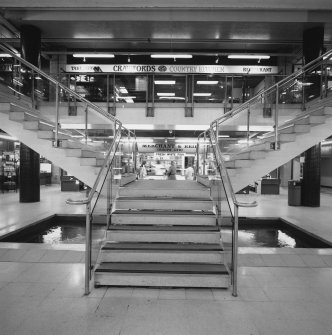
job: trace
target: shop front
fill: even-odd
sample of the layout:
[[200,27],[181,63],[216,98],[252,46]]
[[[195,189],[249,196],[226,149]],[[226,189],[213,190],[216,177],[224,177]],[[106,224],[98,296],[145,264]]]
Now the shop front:
[[195,166],[196,143],[192,142],[181,139],[142,139],[138,145],[138,160],[137,158],[138,168],[144,163],[148,174],[145,179],[167,179],[167,174],[172,162],[175,162],[176,170],[176,180],[185,180],[185,172],[189,165],[193,167]]

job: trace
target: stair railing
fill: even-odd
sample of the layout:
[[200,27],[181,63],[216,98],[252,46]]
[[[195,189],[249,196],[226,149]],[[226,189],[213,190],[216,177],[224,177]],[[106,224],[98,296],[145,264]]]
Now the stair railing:
[[[232,237],[231,244],[231,264],[230,268],[231,272],[232,296],[237,296],[237,289],[238,253],[238,233],[239,211],[239,207],[253,207],[257,206],[256,201],[250,202],[241,202],[237,200],[234,190],[219,147],[217,144],[216,129],[210,128],[209,130],[200,134],[197,143],[197,158],[198,174],[197,178],[203,178],[203,183],[205,178],[206,179],[205,183],[211,187],[211,197],[213,200],[222,238],[222,230],[223,220],[227,220],[224,216],[231,216]],[[223,208],[224,199],[227,203],[227,208]],[[204,137],[204,141],[200,140]],[[224,251],[226,247],[223,245]]]
[[[131,178],[130,181],[136,180],[135,157],[137,151],[135,134],[129,131],[124,130],[120,125],[116,127],[115,137],[107,153],[103,164],[99,172],[95,182],[86,199],[75,200],[69,199],[65,203],[72,205],[85,205],[86,209],[86,229],[85,252],[85,294],[88,295],[91,290],[91,285],[95,269],[98,263],[102,245],[106,238],[107,231],[111,223],[111,213],[114,208],[114,201],[119,187],[123,178]],[[106,212],[106,217],[102,214]]]
[[[100,124],[107,124],[104,130],[105,136],[101,140],[100,144],[107,138],[114,136],[113,131],[115,123],[121,124],[118,119],[97,105],[91,102],[84,96],[86,92],[80,92],[78,87],[73,90],[65,84],[57,80],[19,56],[3,44],[0,43],[0,49],[14,58],[12,72],[12,76],[4,78],[4,82],[16,100],[29,105],[32,109],[36,118],[41,120],[52,121],[54,135],[53,146],[57,147],[61,145],[61,141],[65,135],[71,139],[82,139],[82,143],[88,144],[92,141],[95,143],[98,137],[90,133],[89,117],[93,114]],[[66,113],[67,117],[74,116],[80,120],[75,123],[67,124],[62,126],[63,117]],[[105,152],[108,149],[100,145],[100,150]],[[84,124],[83,129],[77,124]]]
[[[291,120],[307,117],[309,113],[305,111],[308,106],[314,105],[317,100],[331,96],[332,88],[328,86],[331,78],[331,65],[332,51],[329,51],[306,65],[301,69],[270,87],[261,91],[251,99],[221,116],[212,122],[209,129],[199,135],[197,143],[197,168],[198,174],[208,175],[210,173],[205,171],[207,158],[206,137],[209,136],[217,173],[210,179],[220,179],[228,205],[232,218],[232,258],[231,263],[233,296],[237,296],[238,243],[238,227],[239,207],[257,207],[257,202],[241,202],[237,200],[225,163],[225,153],[236,153],[256,142],[259,143],[271,139],[271,148],[278,151],[280,140],[280,124],[288,126],[290,114],[280,112],[286,104],[300,104],[303,111],[302,115],[297,115]],[[245,138],[230,146],[227,139],[227,147],[224,141],[219,141],[219,137],[223,137],[223,125],[237,117],[237,126],[242,124],[245,131]],[[267,126],[268,130],[264,132],[258,131],[255,127],[263,118],[270,119]],[[217,216],[221,214],[220,203],[217,207]],[[199,149],[204,135],[203,150]],[[263,122],[260,128],[264,128],[267,122]],[[258,114],[263,110],[263,115]],[[213,160],[209,159],[211,165]],[[203,156],[202,161],[199,156]]]
[[[57,147],[61,146],[63,137],[70,140],[77,140],[86,145],[81,148],[97,152],[103,152],[102,163],[94,183],[86,198],[77,200],[68,199],[66,203],[72,205],[85,205],[86,236],[85,243],[85,294],[89,294],[95,267],[96,267],[102,244],[105,239],[108,227],[111,223],[111,214],[117,190],[121,184],[122,180],[136,180],[136,163],[137,147],[135,134],[124,127],[119,120],[85,98],[79,93],[71,89],[20,57],[0,43],[0,49],[14,57],[13,78],[6,78],[4,83],[9,89],[7,93],[11,92],[11,96],[16,101],[21,101],[20,108],[26,110],[26,114],[51,128],[54,134],[53,146]],[[74,126],[68,129],[61,126],[61,119],[64,113],[64,108],[70,116],[79,116],[84,128]],[[94,113],[94,118],[99,117],[103,126],[104,136],[97,136],[90,133],[89,116]],[[51,107],[51,113],[43,112]]]
[[329,87],[332,77],[332,49],[316,59],[304,66],[299,70],[269,87],[261,91],[254,97],[216,119],[211,124],[216,130],[219,137],[223,135],[223,126],[237,118],[237,125],[243,133],[243,138],[238,138],[232,142],[229,139],[225,141],[221,139],[219,142],[222,152],[232,153],[236,153],[253,144],[269,140],[271,149],[278,150],[280,146],[281,134],[279,130],[280,126],[290,119],[295,117],[298,109],[291,108],[294,106],[299,105],[304,114],[306,110],[320,100],[328,97],[332,95],[332,87]]

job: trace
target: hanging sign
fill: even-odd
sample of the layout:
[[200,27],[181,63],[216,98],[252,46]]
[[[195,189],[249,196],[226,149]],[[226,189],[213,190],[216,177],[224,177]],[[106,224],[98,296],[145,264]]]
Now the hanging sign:
[[267,74],[278,74],[278,66],[260,66],[242,65],[238,66],[228,65],[159,65],[121,64],[68,64],[66,67],[66,72],[75,73],[105,72],[106,73],[149,73],[182,74],[244,74],[248,75]]
[[159,142],[157,143],[137,143],[139,153],[140,152],[150,153],[155,152],[167,152],[186,153],[195,153],[196,151],[196,144],[192,144],[168,142],[166,143]]

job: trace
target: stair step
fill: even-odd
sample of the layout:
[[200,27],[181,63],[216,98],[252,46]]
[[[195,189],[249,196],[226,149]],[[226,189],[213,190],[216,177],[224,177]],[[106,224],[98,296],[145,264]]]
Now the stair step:
[[157,251],[161,250],[170,251],[221,251],[223,250],[219,244],[213,244],[191,243],[129,243],[121,242],[117,243],[107,242],[102,248],[102,250],[144,250]]
[[202,229],[202,226],[197,226],[197,229],[190,229],[186,226],[187,229],[177,229],[178,226],[150,226],[148,229],[146,225],[143,229],[128,229],[127,227],[124,229],[116,229],[112,228],[107,231],[107,241],[128,242],[162,242],[185,243],[203,243],[216,244],[220,243],[220,234],[217,229],[211,230],[206,230]]
[[50,124],[46,124],[46,123],[35,120],[36,121],[30,120],[25,120],[23,123],[23,128],[29,130],[53,130],[54,128],[54,126]]
[[121,187],[119,190],[119,196],[122,197],[130,196],[133,197],[167,197],[182,198],[184,197],[188,199],[194,198],[198,198],[206,200],[210,199],[210,193],[208,188],[195,190],[192,192],[188,192],[188,189],[162,189],[158,188],[152,189],[136,188],[132,188],[130,186],[126,187]]
[[[279,136],[279,141],[282,142],[294,142],[296,139],[296,134],[294,133],[280,133]],[[270,133],[272,134],[270,134],[263,138],[263,140],[270,142],[274,142],[275,136],[274,138],[274,134]]]
[[85,145],[83,143],[76,141],[69,140],[66,140],[62,141],[62,148],[75,149],[80,149],[84,148]]
[[116,198],[115,209],[125,209],[154,210],[164,209],[177,210],[183,210],[181,209],[189,210],[193,210],[212,211],[213,208],[211,200],[193,198],[191,199],[178,198],[164,197],[147,197],[143,198],[123,197]]
[[295,121],[296,126],[297,125],[313,124],[323,124],[325,121],[326,118],[327,117],[323,116],[310,115],[306,117]]
[[311,129],[310,125],[300,125],[298,124],[294,126],[294,129],[295,133],[306,133],[310,132],[310,127]]
[[330,107],[326,106],[324,109],[324,115],[332,115],[332,107]]
[[106,285],[111,286],[142,286],[147,287],[151,286],[158,287],[221,287],[225,288],[229,286],[229,273],[227,269],[224,265],[220,264],[190,263],[120,263],[106,262],[99,265],[95,272],[95,285],[98,286]]
[[201,226],[191,225],[193,226],[187,225],[152,225],[112,225],[109,227],[109,231],[167,231],[165,232],[172,231],[177,231],[182,232],[180,231],[189,232],[219,232],[219,228],[216,226]]
[[120,210],[116,209],[112,214],[111,220],[113,224],[117,224],[121,225],[125,224],[130,225],[208,225],[212,226],[216,224],[216,219],[215,214],[211,211],[190,211],[172,210],[167,211],[165,210]]
[[[51,130],[38,130],[38,138],[42,139],[53,140],[55,139],[55,133]],[[70,136],[66,134],[60,132],[59,134],[58,132],[58,138],[59,140],[68,139]]]

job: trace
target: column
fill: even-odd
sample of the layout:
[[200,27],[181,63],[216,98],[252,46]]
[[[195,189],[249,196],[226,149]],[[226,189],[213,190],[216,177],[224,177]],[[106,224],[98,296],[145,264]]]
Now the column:
[[[319,207],[320,205],[320,162],[321,158],[320,151],[320,144],[319,144],[305,151],[305,161],[303,165],[303,174],[301,198],[302,198],[302,206]],[[311,27],[305,30],[303,34],[303,53],[305,64],[309,63],[318,57],[323,52],[324,32],[324,27],[320,26],[314,26],[316,27]],[[318,83],[311,88],[313,89],[319,89]]]
[[[40,202],[40,159],[39,154],[34,151],[21,142],[20,149],[20,174],[19,178],[20,182],[20,192],[19,196],[20,202]],[[21,31],[21,57],[39,68],[40,62],[40,47],[41,35],[38,28],[31,26],[22,26]],[[31,81],[27,80],[25,83],[26,86],[24,91],[31,93]]]

